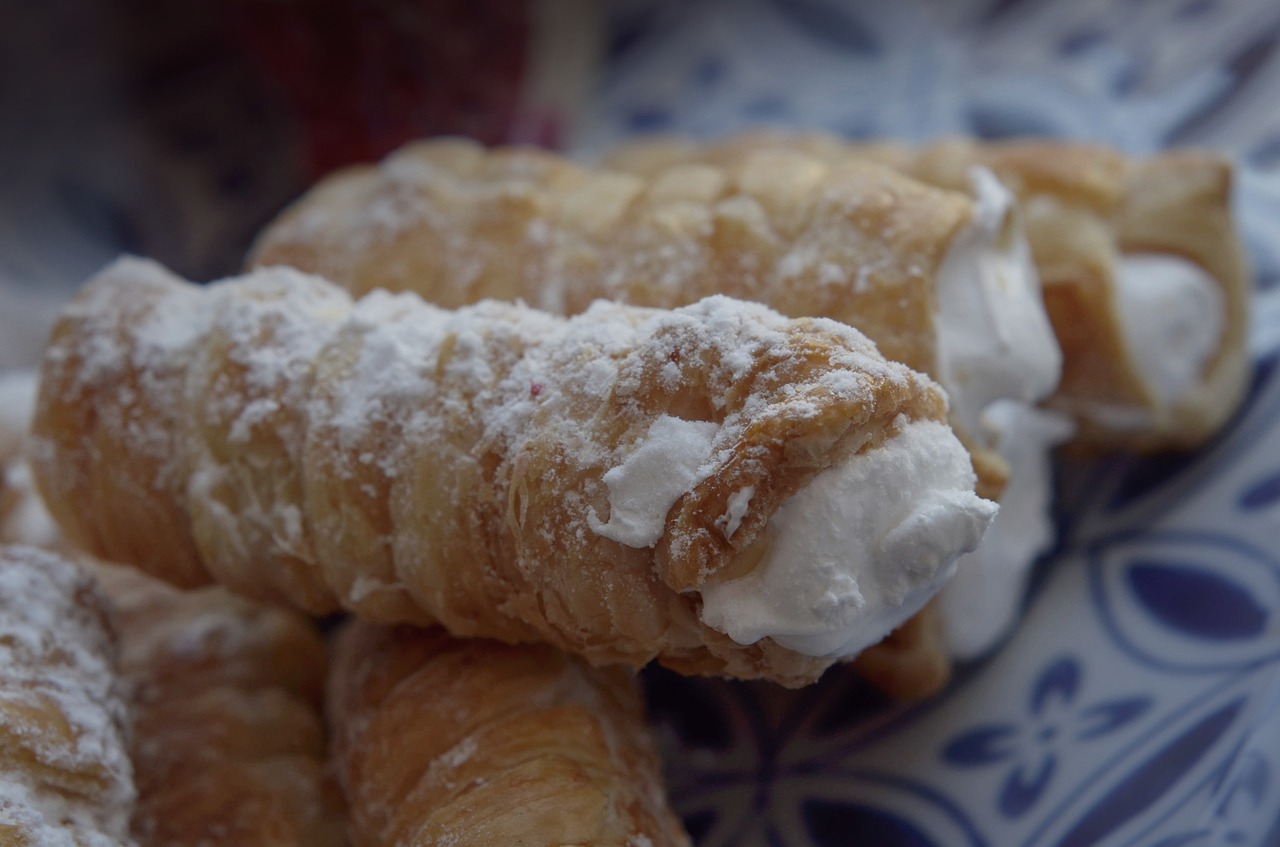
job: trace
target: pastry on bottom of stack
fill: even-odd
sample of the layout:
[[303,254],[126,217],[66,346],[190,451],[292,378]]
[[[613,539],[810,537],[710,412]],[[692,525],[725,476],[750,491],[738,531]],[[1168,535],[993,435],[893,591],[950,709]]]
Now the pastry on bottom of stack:
[[[183,592],[127,566],[102,564],[76,552],[61,538],[31,486],[20,449],[36,394],[33,375],[17,374],[0,382],[10,419],[0,420],[0,443],[14,446],[0,455],[11,499],[10,520],[0,522],[0,543],[48,544],[75,561],[74,567],[58,555],[28,547],[0,547],[0,657],[8,644],[21,644],[10,635],[19,612],[31,617],[29,606],[67,637],[78,637],[84,617],[49,607],[50,591],[30,592],[18,584],[75,583],[75,595],[90,603],[90,619],[112,624],[110,649],[95,685],[102,690],[104,673],[116,681],[109,703],[122,729],[120,742],[132,765],[137,802],[113,799],[111,815],[126,821],[139,847],[337,845],[345,844],[343,806],[339,791],[325,772],[326,744],[320,709],[326,664],[323,642],[313,622],[293,612],[254,604],[215,586]],[[80,840],[77,845],[109,844],[124,824],[91,824],[107,841]],[[13,845],[52,845],[58,843],[49,831]],[[5,816],[11,812],[0,802],[0,844],[8,846]],[[7,704],[13,674],[3,673],[0,700]],[[47,827],[66,813],[39,809]],[[53,679],[48,669],[30,672]]]
[[31,546],[0,546],[0,844],[10,847],[120,847],[130,845],[129,822],[135,799],[133,772],[127,750],[126,708],[120,694],[114,669],[115,649],[108,604],[90,573],[60,556]]
[[182,591],[123,566],[99,565],[95,568],[114,608],[122,645],[118,672],[125,686],[132,736],[130,748],[139,798],[131,829],[141,846],[336,847],[345,843],[343,802],[325,771],[326,741],[321,712],[326,659],[323,641],[312,622],[295,613],[250,603],[217,587]]
[[544,645],[508,645],[481,639],[456,640],[439,628],[384,627],[354,622],[338,634],[329,681],[329,702],[337,770],[351,806],[351,838],[356,847],[402,844],[452,844],[482,847],[581,845],[585,847],[686,847],[691,843],[667,803],[656,756],[633,675],[624,668],[596,668]]

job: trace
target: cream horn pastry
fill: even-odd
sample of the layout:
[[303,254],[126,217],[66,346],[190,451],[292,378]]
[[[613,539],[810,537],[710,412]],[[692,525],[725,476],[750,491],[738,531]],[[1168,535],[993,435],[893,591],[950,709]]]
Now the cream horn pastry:
[[376,166],[350,167],[321,182],[262,232],[249,259],[252,266],[283,264],[321,274],[358,293],[380,288],[416,291],[439,305],[454,307],[484,298],[519,299],[546,310],[575,314],[600,297],[666,309],[718,294],[760,302],[793,317],[826,317],[853,325],[872,338],[886,357],[934,376],[950,394],[952,423],[973,454],[984,496],[997,496],[1007,471],[981,426],[980,413],[994,399],[1039,400],[1056,386],[1061,363],[1009,194],[994,179],[979,175],[973,200],[968,193],[936,190],[877,164],[855,160],[833,164],[799,152],[771,151],[719,164],[692,162],[644,175],[576,165],[553,154],[526,148],[486,149],[472,142],[448,139],[411,143]]
[[60,556],[33,547],[10,545],[0,547],[0,844],[16,847],[119,847],[133,844],[129,837],[129,818],[136,797],[128,751],[125,713],[115,671],[115,645],[107,602],[90,574]]
[[[997,508],[977,495],[968,456],[947,425],[945,396],[929,378],[883,358],[863,334],[831,320],[789,319],[758,305],[716,296],[679,310],[655,310],[602,301],[570,319],[495,300],[456,310],[439,309],[410,294],[373,293],[354,303],[341,288],[291,269],[273,268],[203,287],[185,283],[151,262],[125,258],[103,270],[62,313],[44,360],[31,449],[38,484],[51,512],[71,538],[105,559],[127,550],[139,566],[163,577],[217,579],[238,592],[322,612],[340,607],[377,622],[438,622],[456,635],[550,643],[599,663],[660,661],[678,670],[801,684],[878,640],[917,610],[950,575],[954,557],[976,546]],[[150,512],[119,498],[127,490],[164,505]]]
[[182,591],[131,568],[101,564],[95,569],[114,607],[121,645],[119,672],[125,687],[131,734],[129,752],[134,766],[138,798],[131,828],[140,847],[219,847],[269,847],[345,845],[345,814],[337,788],[327,773],[326,741],[321,713],[326,664],[324,643],[311,621],[287,610],[253,604],[218,587]]
[[[832,163],[854,157],[874,159],[936,186],[962,190],[974,165],[989,169],[1018,196],[1052,324],[1064,352],[1063,380],[1049,403],[1077,421],[1076,444],[1144,451],[1193,448],[1211,437],[1237,409],[1248,380],[1247,334],[1251,279],[1232,207],[1233,169],[1225,157],[1204,151],[1173,151],[1132,158],[1106,146],[1047,140],[995,142],[949,139],[916,148],[890,144],[854,145],[829,136],[766,134],[743,136],[719,145],[715,158],[744,158],[762,147],[794,149]],[[698,145],[671,139],[632,145],[609,160],[623,170],[651,173],[695,156]]]
[[478,847],[581,845],[585,847],[687,847],[691,842],[667,803],[659,764],[633,675],[622,667],[597,668],[545,645],[508,645],[484,639],[454,639],[439,628],[386,627],[354,622],[338,633],[328,685],[334,763],[350,807],[350,833],[354,847],[380,847],[404,844],[463,844]]
[[[1217,432],[1238,407],[1248,382],[1247,334],[1251,279],[1232,213],[1232,167],[1226,159],[1212,153],[1172,152],[1137,160],[1103,147],[1031,142],[978,147],[977,157],[1018,194],[1026,211],[1027,231],[1044,283],[1046,305],[1065,354],[1063,381],[1050,403],[1078,421],[1078,441],[1099,447],[1146,451],[1195,448]],[[971,145],[958,140],[920,151],[911,172],[940,182],[948,160],[962,156]]]

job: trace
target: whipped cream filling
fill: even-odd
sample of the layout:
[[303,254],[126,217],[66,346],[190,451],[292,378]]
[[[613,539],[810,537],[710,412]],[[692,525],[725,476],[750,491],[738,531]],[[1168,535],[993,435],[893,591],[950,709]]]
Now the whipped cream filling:
[[1219,347],[1226,324],[1226,303],[1222,292],[1213,277],[1198,265],[1182,257],[1155,253],[1129,253],[1120,259],[1116,279],[1117,302],[1122,327],[1135,367],[1154,393],[1154,398],[1161,407],[1176,404],[1195,384],[1204,367]]
[[609,470],[602,478],[609,491],[610,514],[607,522],[601,520],[594,510],[588,513],[588,524],[595,533],[631,547],[653,547],[661,537],[668,512],[680,496],[694,487],[705,475],[703,468],[718,428],[714,422],[689,421],[665,414],[654,421],[645,437],[622,463]]
[[939,268],[937,286],[938,379],[948,393],[953,417],[971,439],[983,436],[983,416],[990,404],[1011,398],[1031,405],[1052,393],[1061,378],[1062,354],[1045,310],[1041,288],[1027,240],[1018,221],[1011,193],[985,168],[974,168],[970,173],[975,216],[970,227],[955,238]]
[[973,168],[970,175],[975,211],[972,226],[954,240],[939,269],[937,326],[940,381],[948,393],[953,419],[973,442],[997,451],[1009,464],[1010,478],[1000,502],[1001,510],[978,549],[959,558],[954,578],[941,590],[939,604],[948,651],[957,658],[975,658],[995,646],[1017,618],[1028,573],[1037,556],[1053,544],[1054,530],[1049,514],[1052,487],[1049,451],[1070,435],[1071,425],[1061,416],[1036,410],[1035,404],[1053,392],[1062,377],[1062,353],[1045,309],[1040,283],[1028,243],[1017,218],[1013,196],[987,169]]
[[958,558],[955,576],[942,588],[937,603],[948,653],[958,660],[976,659],[990,651],[1010,632],[1018,618],[1029,575],[1035,560],[1053,546],[1056,531],[1050,514],[1052,492],[1050,451],[1071,436],[1075,426],[1068,416],[1011,401],[993,403],[983,418],[989,432],[996,433],[996,448],[1009,464],[1010,476],[1001,500],[1001,508],[977,549]]
[[744,645],[768,636],[787,648],[812,656],[848,657],[875,643],[916,612],[951,577],[956,556],[976,548],[998,507],[974,494],[974,477],[968,454],[947,425],[933,421],[910,421],[878,447],[859,454],[822,473],[780,505],[756,542],[761,548],[759,561],[749,574],[702,586],[702,622]]

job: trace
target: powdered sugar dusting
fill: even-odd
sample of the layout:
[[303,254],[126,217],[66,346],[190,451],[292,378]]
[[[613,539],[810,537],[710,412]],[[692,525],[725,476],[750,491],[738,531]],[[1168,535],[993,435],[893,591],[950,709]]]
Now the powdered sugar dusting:
[[[486,301],[451,311],[428,304],[415,295],[375,292],[356,302],[319,278],[275,267],[201,288],[175,283],[142,264],[130,289],[91,290],[77,305],[85,323],[73,326],[74,350],[114,346],[133,370],[122,380],[93,364],[62,382],[81,381],[104,417],[136,414],[146,429],[176,428],[162,463],[183,472],[172,487],[185,499],[168,520],[190,520],[199,564],[239,591],[277,596],[310,608],[377,606],[394,621],[430,617],[475,635],[553,640],[616,661],[648,661],[665,629],[678,631],[676,651],[711,650],[690,610],[663,592],[695,590],[732,555],[690,511],[728,514],[740,544],[745,527],[755,535],[783,495],[867,435],[850,424],[852,415],[883,429],[905,402],[939,416],[941,407],[931,381],[883,358],[868,338],[846,325],[826,319],[789,319],[766,307],[717,295],[671,311],[597,301],[573,318],[558,317],[515,302]],[[662,497],[627,482],[633,471],[677,454],[678,475],[667,462]],[[608,612],[626,604],[644,632],[616,634]],[[181,331],[134,327],[164,313],[186,323]],[[620,557],[629,563],[622,574],[593,563],[584,577],[581,562],[604,563]],[[729,494],[753,486],[755,494],[727,504]],[[113,392],[121,383],[142,396],[139,401]]]
[[[538,151],[509,149],[490,151],[453,140],[410,144],[374,167],[340,174],[326,181],[268,229],[259,243],[256,263],[291,262],[357,290],[416,290],[433,301],[454,307],[486,298],[517,299],[556,312],[578,312],[600,297],[665,308],[685,305],[718,292],[768,303],[790,314],[828,314],[845,319],[859,315],[860,299],[878,289],[918,292],[927,282],[919,257],[895,244],[899,216],[897,205],[928,207],[928,218],[939,204],[916,185],[880,167],[820,180],[815,173],[836,174],[832,163],[794,151],[783,157],[784,170],[775,172],[778,155],[725,156],[688,150],[689,161],[650,173],[583,167]],[[805,174],[799,183],[778,175],[792,172]]]
[[34,547],[0,547],[0,732],[14,740],[17,749],[6,747],[6,754],[19,756],[0,767],[0,810],[32,825],[22,831],[39,844],[121,843],[127,840],[128,822],[134,799],[131,769],[125,747],[123,710],[116,688],[113,647],[103,601],[90,577],[69,562]]
[[[63,310],[59,323],[77,326],[70,336],[48,347],[43,365],[45,382],[59,382],[46,374],[71,374],[64,382],[64,395],[51,400],[74,406],[85,393],[110,387],[115,395],[110,403],[97,404],[99,428],[129,442],[129,449],[159,468],[157,482],[161,488],[172,490],[183,472],[177,461],[181,454],[175,444],[184,397],[181,385],[192,348],[207,332],[209,316],[206,305],[193,289],[155,262],[125,255],[102,269]],[[44,437],[36,437],[32,446],[34,456],[47,458],[53,448]],[[56,485],[75,487],[75,479],[58,479]]]

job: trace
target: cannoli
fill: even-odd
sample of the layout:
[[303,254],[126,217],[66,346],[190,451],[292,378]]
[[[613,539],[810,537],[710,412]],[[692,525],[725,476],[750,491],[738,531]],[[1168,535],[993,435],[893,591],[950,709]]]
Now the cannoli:
[[575,845],[677,847],[691,843],[664,797],[660,767],[633,676],[622,667],[596,668],[545,645],[508,645],[483,639],[454,639],[438,628],[381,627],[355,621],[337,635],[328,688],[335,764],[350,807],[350,834],[355,847],[403,844],[529,845]]
[[125,715],[114,668],[115,646],[107,603],[90,574],[60,556],[30,546],[0,546],[0,844],[27,847],[62,844],[101,847],[130,846],[129,821],[135,798],[133,775],[127,751]]
[[183,592],[131,568],[99,564],[97,573],[115,608],[121,644],[120,674],[125,683],[133,739],[130,747],[139,797],[131,828],[141,847],[296,845],[344,845],[345,816],[337,789],[325,774],[327,756],[321,714],[326,659],[323,642],[311,622],[289,611],[254,605],[215,586]]
[[1064,354],[1063,380],[1048,404],[1070,415],[1077,425],[1073,442],[1084,447],[1149,451],[1192,448],[1210,438],[1237,409],[1248,380],[1247,334],[1250,280],[1245,254],[1232,214],[1232,167],[1224,157],[1206,152],[1175,151],[1138,159],[1099,145],[1052,141],[982,142],[954,138],[917,148],[891,144],[852,144],[828,136],[761,133],[706,147],[675,139],[645,141],[619,149],[608,160],[611,166],[634,173],[655,173],[692,160],[742,160],[762,149],[791,149],[834,164],[853,157],[876,160],[933,185],[963,191],[974,165],[989,169],[1018,196],[1049,314]]
[[[99,274],[62,313],[44,360],[31,452],[39,486],[54,517],[79,544],[109,560],[125,550],[142,569],[183,580],[196,570],[250,596],[286,600],[316,613],[342,607],[375,622],[441,623],[455,635],[550,643],[598,662],[642,664],[656,658],[675,670],[803,684],[874,642],[915,612],[950,575],[955,556],[976,546],[997,508],[977,495],[969,458],[947,425],[945,396],[929,378],[882,358],[865,336],[835,321],[785,318],[764,307],[718,296],[672,312],[601,301],[572,319],[494,300],[450,312],[411,295],[376,292],[356,302],[320,278],[277,267],[203,287],[184,283],[153,263],[125,258]],[[119,503],[119,492],[138,492],[158,508]]]

